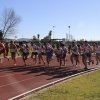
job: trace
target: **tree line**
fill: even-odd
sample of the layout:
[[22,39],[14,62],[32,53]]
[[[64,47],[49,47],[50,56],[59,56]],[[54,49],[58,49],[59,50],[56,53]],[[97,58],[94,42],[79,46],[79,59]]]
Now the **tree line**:
[[21,22],[21,17],[15,13],[14,9],[10,8],[12,9],[9,9],[5,8],[1,14],[0,19],[0,40],[2,40],[3,41],[5,37],[11,36],[15,34],[16,33],[16,29],[17,25]]

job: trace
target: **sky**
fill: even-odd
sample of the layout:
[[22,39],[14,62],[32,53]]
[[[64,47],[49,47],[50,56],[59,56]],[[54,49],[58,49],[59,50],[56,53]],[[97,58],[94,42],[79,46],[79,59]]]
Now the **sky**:
[[[9,8],[13,8],[17,15],[18,15],[21,17],[21,21],[16,29],[17,29],[16,34],[10,37],[11,38],[15,38],[13,37],[17,36],[17,38],[32,38],[33,36],[37,36],[37,34],[40,34],[40,39],[41,39],[48,35],[49,31],[52,30],[52,38],[58,38],[63,39],[61,38],[66,38],[66,34],[70,34],[69,33],[77,40],[83,39],[88,40],[100,40],[100,0],[0,0],[0,15],[5,8],[11,9]],[[68,25],[69,27],[70,25],[70,33],[69,30]],[[56,27],[53,27],[54,26]]]

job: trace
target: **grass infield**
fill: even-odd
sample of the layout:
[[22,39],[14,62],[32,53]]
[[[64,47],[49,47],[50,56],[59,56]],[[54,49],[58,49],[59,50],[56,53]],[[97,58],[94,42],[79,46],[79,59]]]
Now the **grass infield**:
[[92,73],[89,73],[85,75],[78,77],[68,81],[64,82],[61,83],[53,86],[44,91],[33,94],[31,97],[24,99],[25,100],[100,100],[100,70],[96,71]]

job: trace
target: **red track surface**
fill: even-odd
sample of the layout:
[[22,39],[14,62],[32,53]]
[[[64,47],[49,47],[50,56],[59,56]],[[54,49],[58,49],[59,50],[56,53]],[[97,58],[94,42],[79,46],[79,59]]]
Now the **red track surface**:
[[[7,59],[3,59],[3,64],[0,64],[0,100],[6,100],[13,97],[25,92],[26,92],[33,89],[46,84],[48,83],[59,79],[70,75],[75,74],[84,70],[84,67],[81,61],[81,67],[75,67],[77,66],[71,67],[71,65],[70,67],[71,63],[69,59],[69,55],[67,58],[68,58],[68,62],[66,62],[66,66],[63,66],[63,68],[59,68],[59,64],[56,60],[56,58],[52,61],[51,62],[51,67],[49,67],[49,68],[42,64],[33,65],[32,59],[30,57],[27,61],[28,66],[27,64],[27,66],[23,66],[24,64],[21,58],[17,58],[17,66],[13,66],[13,62],[10,58],[10,61],[7,61]],[[93,66],[92,64],[88,66],[89,70],[90,68],[99,67],[100,65],[96,66],[95,63]],[[81,60],[81,57],[80,58]],[[93,58],[94,60],[94,57]]]

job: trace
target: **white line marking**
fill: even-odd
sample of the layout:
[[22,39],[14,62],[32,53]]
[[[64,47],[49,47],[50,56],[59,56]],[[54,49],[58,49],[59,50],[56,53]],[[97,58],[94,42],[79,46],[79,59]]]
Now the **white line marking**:
[[7,100],[19,100],[17,99],[25,96],[25,95],[29,95],[28,94],[39,90],[52,85],[65,80],[71,78],[85,73],[89,73],[96,70],[100,69],[100,67],[97,68],[85,71],[72,75],[58,80],[44,85],[39,87],[26,92],[16,96],[9,99]]
[[[36,77],[33,76],[33,77],[26,79],[19,81],[18,81],[8,84],[0,86],[0,88],[7,86],[18,83],[25,81],[32,79],[38,78]],[[46,75],[41,75],[44,76]],[[42,76],[37,76],[40,77]]]

